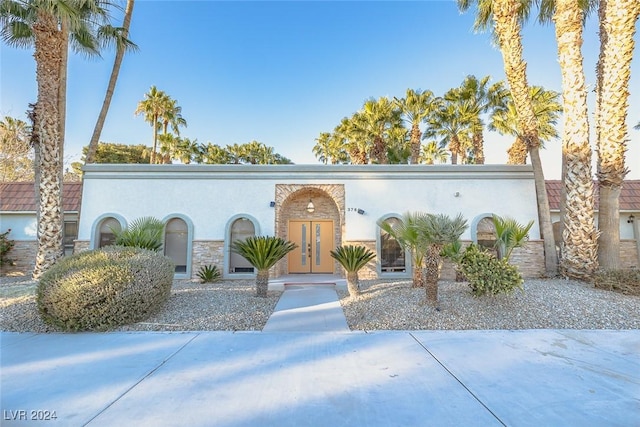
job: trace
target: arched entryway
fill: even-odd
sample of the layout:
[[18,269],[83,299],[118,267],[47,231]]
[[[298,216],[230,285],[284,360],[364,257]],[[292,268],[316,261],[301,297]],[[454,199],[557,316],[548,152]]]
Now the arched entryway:
[[344,185],[276,185],[276,235],[297,244],[298,248],[290,253],[279,265],[275,274],[308,274],[316,273],[333,274],[340,271],[337,264],[330,255],[330,251],[342,243],[342,235],[344,224]]

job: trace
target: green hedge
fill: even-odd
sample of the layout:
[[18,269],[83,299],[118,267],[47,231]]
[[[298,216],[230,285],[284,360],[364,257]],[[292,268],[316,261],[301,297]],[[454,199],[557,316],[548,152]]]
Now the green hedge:
[[37,306],[43,321],[66,331],[104,331],[126,324],[142,321],[161,309],[170,296],[174,272],[174,265],[171,259],[155,252],[138,248],[115,246],[110,246],[99,250],[89,251],[63,258],[41,276],[37,290]]

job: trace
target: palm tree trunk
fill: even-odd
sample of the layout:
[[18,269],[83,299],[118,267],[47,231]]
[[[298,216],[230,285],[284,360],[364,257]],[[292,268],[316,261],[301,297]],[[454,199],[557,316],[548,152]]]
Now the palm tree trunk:
[[519,135],[514,142],[507,151],[508,155],[508,159],[507,164],[516,165],[522,165],[526,164],[527,152],[527,146]]
[[55,17],[40,11],[33,27],[35,42],[35,52],[38,98],[34,110],[35,126],[38,137],[40,178],[37,183],[38,193],[38,245],[33,276],[36,280],[63,255],[63,222],[61,196],[61,186],[62,150],[59,132],[59,113],[58,109],[60,74],[62,56],[61,51],[66,48]]
[[411,151],[411,164],[418,164],[420,155],[421,143],[421,132],[418,123],[413,123],[412,126],[410,143]]
[[628,111],[629,83],[634,44],[635,24],[640,13],[640,3],[636,0],[600,0],[600,54],[597,67],[596,102],[596,144],[598,156],[598,173],[600,200],[598,225],[600,229],[598,260],[601,267],[607,269],[619,268],[620,261],[619,256],[620,249],[619,226],[619,196],[624,178],[628,172],[625,163],[626,140],[628,131],[626,121]]
[[259,270],[256,276],[256,292],[258,297],[267,297],[268,288],[269,274],[269,270]]
[[555,13],[553,18],[555,25],[559,60],[562,76],[564,118],[563,135],[563,159],[565,204],[561,221],[563,225],[560,271],[564,277],[590,281],[597,268],[597,231],[595,225],[595,212],[591,163],[591,148],[589,142],[589,130],[586,87],[581,49],[584,14],[576,0],[557,0]]
[[[125,51],[125,43],[119,43],[117,47],[115,58],[105,96],[87,151],[85,158],[85,164],[93,163],[100,137],[112,99]],[[127,0],[123,22],[123,28],[122,37],[127,39],[135,0]]]
[[415,265],[414,264],[412,273],[413,277],[412,287],[417,288],[425,287],[424,286],[424,282],[423,277],[422,266],[420,265]]
[[434,244],[430,244],[425,255],[424,279],[426,294],[426,299],[436,307],[438,303],[438,284],[442,262],[440,254],[442,250],[442,245]]
[[158,115],[154,113],[153,120],[154,120],[152,124],[153,128],[153,147],[151,155],[150,163],[152,164],[156,164],[157,143],[158,139]]
[[475,164],[485,164],[484,148],[483,150],[484,142],[483,132],[475,132],[472,138],[472,141],[474,153],[474,158]]
[[523,139],[528,148],[531,159],[533,169],[540,227],[544,243],[546,274],[552,277],[556,275],[558,262],[553,233],[548,200],[539,152],[540,141],[538,137],[537,122],[531,99],[526,73],[526,64],[523,59],[522,50],[522,44],[518,14],[519,0],[495,0],[493,4],[493,16],[496,34],[498,37],[503,59],[505,71],[519,119]]
[[359,282],[358,273],[357,271],[355,272],[347,272],[346,274],[347,286],[349,294],[351,297],[355,297],[360,295]]

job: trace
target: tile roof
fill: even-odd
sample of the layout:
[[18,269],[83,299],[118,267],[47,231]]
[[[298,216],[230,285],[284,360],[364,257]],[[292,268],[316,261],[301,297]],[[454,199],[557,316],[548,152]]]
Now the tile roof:
[[[35,191],[33,182],[2,182],[0,185],[0,212],[35,212],[36,208]],[[63,184],[63,207],[64,211],[69,212],[78,211],[82,188],[82,184],[78,182],[71,182]]]
[[[619,202],[619,207],[620,211],[640,211],[640,180],[625,180],[622,187]],[[548,180],[546,183],[546,187],[549,200],[550,208],[552,210],[558,211],[560,204],[562,181],[556,180]],[[599,207],[598,190],[598,183],[594,181],[596,195],[595,199],[596,211]]]

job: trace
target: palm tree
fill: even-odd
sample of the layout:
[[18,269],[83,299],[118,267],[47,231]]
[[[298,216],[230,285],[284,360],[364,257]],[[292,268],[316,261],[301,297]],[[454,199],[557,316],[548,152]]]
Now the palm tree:
[[196,158],[199,153],[199,145],[196,140],[191,140],[188,138],[180,138],[180,140],[175,153],[176,158],[183,164],[189,164]]
[[313,153],[316,158],[325,165],[330,162],[331,158],[330,151],[330,147],[331,133],[327,132],[322,132],[316,140],[316,143],[313,148]]
[[460,9],[465,12],[474,2],[478,7],[475,26],[481,29],[489,27],[489,22],[493,21],[493,29],[503,57],[504,69],[519,119],[522,132],[522,138],[526,145],[530,156],[533,169],[540,227],[542,232],[545,254],[545,268],[547,276],[553,276],[557,274],[558,262],[544,177],[539,151],[540,145],[537,122],[529,90],[526,72],[526,64],[522,55],[521,23],[528,17],[531,2],[516,0],[457,0]]
[[426,129],[424,137],[433,137],[438,136],[442,138],[442,144],[450,150],[451,154],[451,158],[452,164],[457,164],[459,156],[461,163],[464,163],[467,156],[467,150],[470,146],[471,140],[470,135],[473,128],[473,107],[469,101],[447,99],[441,103],[438,109],[429,117],[427,131]]
[[335,164],[346,163],[348,160],[348,156],[344,142],[344,139],[340,137],[340,135],[336,133],[322,132],[316,140],[316,143],[313,148],[313,152],[316,158],[324,164]]
[[136,115],[144,114],[144,120],[152,125],[153,133],[153,145],[150,162],[152,164],[156,164],[156,158],[158,138],[158,128],[160,125],[160,119],[165,113],[170,99],[165,92],[157,89],[156,86],[151,86],[149,92],[144,95],[144,100],[140,101],[134,113]]
[[430,90],[423,91],[419,90],[407,89],[405,97],[401,99],[394,98],[396,104],[401,111],[406,121],[411,125],[410,134],[411,163],[415,164],[419,163],[420,152],[422,136],[422,132],[419,125],[437,108],[439,101]]
[[459,88],[456,88],[448,92],[445,98],[449,97],[453,101],[465,101],[469,103],[470,120],[472,124],[472,136],[471,140],[474,160],[475,164],[484,164],[484,124],[481,118],[482,114],[491,112],[494,108],[499,106],[502,96],[505,91],[503,82],[501,81],[489,86],[490,76],[486,76],[481,79],[479,79],[473,75],[468,75]]
[[232,243],[232,251],[242,256],[257,270],[256,283],[256,292],[258,297],[266,297],[268,289],[269,271],[273,266],[290,252],[296,248],[296,244],[278,237],[270,236],[251,236],[243,240],[237,240]]
[[454,244],[460,237],[468,227],[465,219],[459,214],[453,219],[446,215],[442,214],[426,214],[418,218],[416,225],[418,236],[418,244],[424,256],[424,274],[423,272],[427,300],[437,307],[438,301],[438,284],[442,262],[442,256],[443,248],[447,245]]
[[607,269],[619,268],[620,260],[619,209],[619,197],[624,178],[628,171],[625,164],[626,141],[628,137],[627,122],[630,70],[634,46],[634,35],[636,28],[636,22],[640,13],[640,3],[636,0],[600,0],[599,5],[600,29],[600,53],[597,66],[596,101],[596,147],[598,156],[597,165],[597,174],[599,186],[599,212],[598,223],[600,231],[598,254],[598,261],[601,267]]
[[34,47],[34,57],[36,61],[37,101],[29,115],[33,120],[32,140],[35,141],[38,233],[38,246],[33,277],[37,278],[63,255],[62,179],[63,175],[64,113],[66,102],[66,61],[68,45],[89,54],[97,54],[99,44],[99,25],[106,20],[107,12],[99,1],[52,1],[36,0],[27,2],[6,0],[0,4],[0,34],[5,42],[16,47]]
[[205,145],[199,145],[199,151],[195,157],[196,163],[215,164],[231,164],[231,158],[229,152],[224,148],[216,144],[209,143]]
[[166,103],[164,109],[159,118],[162,124],[163,134],[167,135],[169,126],[171,126],[172,131],[177,135],[175,136],[180,136],[180,126],[187,127],[187,121],[181,116],[182,107],[177,105],[177,101],[167,96]]
[[540,19],[542,22],[554,20],[563,91],[563,164],[564,202],[561,210],[562,232],[563,241],[561,246],[560,271],[564,277],[590,280],[598,267],[597,256],[597,242],[598,234],[595,224],[595,212],[594,189],[591,162],[592,153],[589,141],[589,132],[587,94],[581,49],[583,41],[583,26],[590,2],[579,2],[575,0],[542,0]]
[[135,0],[127,0],[124,16],[122,28],[116,30],[119,35],[116,41],[116,53],[109,81],[101,109],[97,119],[85,158],[85,163],[93,163],[99,140],[108,112],[115,88],[125,51],[138,49],[135,45],[128,40],[129,31]]
[[376,254],[370,250],[363,246],[345,245],[347,246],[340,246],[335,249],[330,251],[331,256],[339,262],[346,271],[347,286],[350,297],[355,297],[360,294],[358,272],[370,261],[375,258]]
[[403,249],[411,254],[412,266],[413,287],[423,287],[424,283],[422,271],[424,260],[424,254],[421,249],[418,229],[417,225],[426,214],[421,212],[406,212],[400,221],[392,223],[385,221],[378,221],[377,224],[382,230],[394,238]]
[[514,248],[523,247],[528,239],[528,233],[535,221],[531,221],[525,225],[518,223],[515,219],[508,217],[501,217],[494,214],[492,218],[496,234],[496,239],[495,248],[498,255],[498,259],[505,259],[508,261]]
[[419,161],[426,164],[432,165],[436,162],[441,163],[446,163],[448,158],[448,154],[444,148],[440,147],[436,141],[430,141],[422,147],[422,152]]
[[406,164],[410,162],[411,152],[411,143],[409,139],[409,131],[403,127],[398,126],[390,129],[387,133],[387,158],[389,164]]
[[371,147],[370,156],[371,160],[378,164],[387,164],[388,160],[387,156],[388,132],[391,128],[401,126],[400,110],[396,108],[395,104],[386,97],[382,97],[377,100],[372,99],[365,102],[363,109],[354,115],[352,122],[356,138],[371,141]]
[[[501,106],[494,108],[488,128],[492,131],[496,131],[504,135],[511,135],[515,137],[515,141],[507,151],[509,156],[507,164],[526,164],[527,152],[527,148],[522,136],[522,132],[519,127],[519,121],[515,106],[509,92],[507,92],[503,98]],[[558,101],[561,93],[550,90],[546,90],[541,86],[531,86],[530,92],[534,110],[538,125],[538,134],[541,144],[552,139],[560,137],[555,126],[562,110],[562,106]]]

